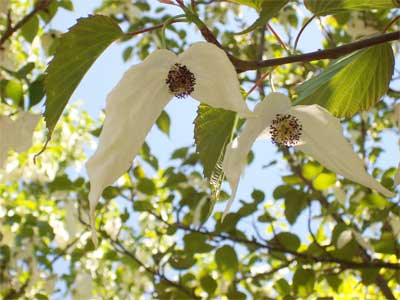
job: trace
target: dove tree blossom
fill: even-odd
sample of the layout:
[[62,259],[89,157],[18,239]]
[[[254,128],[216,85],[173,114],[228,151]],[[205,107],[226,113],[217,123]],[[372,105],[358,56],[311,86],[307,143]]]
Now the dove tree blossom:
[[19,153],[27,151],[31,147],[32,143],[32,139],[33,133],[40,119],[40,115],[34,114],[27,112],[21,112],[19,117],[15,121],[8,116],[0,115],[0,168],[2,167],[7,157],[9,150],[13,150]]
[[179,55],[165,49],[156,50],[141,63],[132,67],[126,72],[121,80],[108,96],[105,111],[106,116],[104,124],[99,140],[99,146],[95,153],[86,164],[91,186],[89,197],[91,212],[91,223],[94,230],[94,210],[104,189],[115,182],[128,168],[140,149],[148,133],[164,108],[173,97],[180,99],[190,96],[205,104],[218,108],[235,111],[242,117],[252,116],[241,95],[239,82],[234,68],[224,51],[212,44],[204,42],[194,43],[187,51]]
[[261,102],[256,105],[254,112],[257,118],[249,119],[240,135],[228,145],[222,167],[232,190],[232,195],[224,213],[227,213],[236,194],[241,174],[245,167],[247,155],[256,139],[271,139],[273,143],[281,147],[293,147],[309,155],[328,169],[350,180],[375,190],[387,197],[393,197],[394,193],[383,186],[368,174],[362,161],[353,150],[351,144],[344,138],[340,121],[319,105],[302,105],[292,106],[290,100],[286,95],[274,92],[270,94]]

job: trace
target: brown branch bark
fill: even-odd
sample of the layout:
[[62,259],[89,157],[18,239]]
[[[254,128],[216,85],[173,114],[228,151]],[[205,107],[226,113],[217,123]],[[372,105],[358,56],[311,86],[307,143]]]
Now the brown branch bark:
[[2,47],[5,42],[34,16],[41,11],[43,11],[48,8],[48,7],[52,2],[54,0],[40,0],[42,1],[38,1],[33,10],[13,26],[12,26],[10,17],[8,21],[9,23],[6,30],[0,38],[0,48]]
[[299,55],[295,55],[286,57],[259,61],[245,61],[229,56],[238,73],[250,70],[254,70],[267,67],[276,66],[298,62],[307,62],[325,59],[335,59],[359,50],[384,43],[393,41],[400,40],[400,30],[395,32],[389,33],[376,36],[358,41],[333,48],[324,50],[320,50]]
[[[330,49],[316,51],[303,54],[284,57],[280,58],[255,61],[245,61],[237,58],[227,52],[227,54],[238,73],[251,70],[256,70],[262,68],[276,66],[298,62],[307,62],[325,59],[335,59],[359,50],[384,43],[393,41],[400,40],[400,31],[396,31],[394,32],[380,35],[361,40]],[[222,45],[219,42],[210,30],[204,23],[201,28],[199,27],[201,33],[205,39],[207,41],[214,44],[223,49]]]

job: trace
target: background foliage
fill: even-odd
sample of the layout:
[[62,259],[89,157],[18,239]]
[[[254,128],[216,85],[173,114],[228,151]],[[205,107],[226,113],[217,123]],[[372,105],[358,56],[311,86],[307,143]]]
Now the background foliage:
[[[219,168],[221,153],[234,132],[240,129],[242,122],[235,122],[234,113],[200,106],[195,123],[195,143],[172,152],[169,167],[160,168],[157,157],[146,143],[129,171],[112,187],[107,188],[97,209],[100,244],[98,248],[93,247],[88,228],[88,183],[82,167],[101,130],[101,123],[96,122],[76,104],[68,105],[56,127],[55,122],[73,92],[59,82],[67,78],[80,79],[102,50],[122,35],[118,25],[126,32],[132,32],[160,24],[171,16],[171,8],[156,1],[104,1],[94,13],[106,15],[82,21],[102,31],[86,32],[76,27],[64,38],[51,28],[51,19],[62,9],[73,10],[73,1],[10,1],[10,15],[13,25],[34,11],[28,22],[3,41],[9,29],[7,13],[1,6],[9,1],[0,0],[0,32],[2,36],[0,54],[0,114],[10,115],[22,110],[41,111],[47,83],[46,118],[54,118],[47,127],[54,131],[46,150],[33,164],[33,156],[40,151],[46,139],[45,123],[41,122],[34,135],[34,145],[28,153],[11,153],[0,173],[0,298],[5,299],[177,299],[384,299],[400,297],[399,255],[400,211],[397,197],[390,200],[330,172],[311,159],[292,149],[277,149],[276,157],[264,157],[266,169],[283,159],[287,162],[279,185],[275,187],[268,184],[268,178],[259,178],[249,199],[235,200],[239,203],[222,222],[219,206],[213,210],[216,192],[222,204],[228,199],[227,191],[219,190],[223,177]],[[327,60],[290,64],[240,74],[241,85],[248,90],[268,70],[274,75],[248,97],[249,102],[259,100],[275,86],[302,104],[318,103],[342,118],[346,134],[365,161],[369,170],[389,188],[394,185],[395,168],[383,168],[375,162],[385,154],[383,139],[388,132],[399,134],[399,113],[394,110],[400,95],[399,75],[394,59],[398,54],[398,43],[387,43],[359,51],[337,61]],[[397,2],[392,0],[372,1],[342,0],[332,7],[319,0],[299,1],[211,1],[197,1],[198,14],[221,44],[236,57],[248,61],[281,57],[302,52],[294,49],[296,35],[308,18],[301,12],[310,11],[325,38],[320,49],[332,48],[381,31],[399,12]],[[117,41],[126,47],[121,55],[125,63],[133,58],[142,60],[162,43],[161,29],[124,38]],[[192,24],[172,24],[166,41],[170,49],[180,52],[192,42],[198,31]],[[46,64],[57,51],[62,59],[52,66],[62,69],[62,77],[45,77]],[[168,135],[172,119],[164,111],[157,122],[158,129]],[[90,45],[96,45],[84,54],[87,64],[73,63],[74,54],[83,52]],[[266,25],[267,20],[272,28],[278,28],[286,48]],[[251,20],[242,16],[255,8],[259,19]],[[291,231],[292,226],[304,226],[304,235],[297,235]],[[399,30],[399,22],[394,22],[387,32]],[[273,188],[273,198],[265,196]],[[251,152],[249,165],[255,158]],[[298,222],[304,216],[307,222]]]

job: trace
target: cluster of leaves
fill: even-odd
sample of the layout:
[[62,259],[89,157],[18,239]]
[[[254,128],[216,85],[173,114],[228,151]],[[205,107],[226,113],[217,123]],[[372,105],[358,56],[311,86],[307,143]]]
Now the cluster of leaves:
[[[80,174],[79,168],[71,171],[71,165],[81,166],[85,160],[84,148],[98,133],[89,117],[74,107],[62,114],[71,94],[96,58],[117,38],[127,46],[122,55],[125,62],[134,57],[142,59],[160,43],[160,31],[134,37],[123,36],[121,27],[133,31],[159,24],[171,16],[164,6],[143,1],[104,1],[98,12],[110,16],[96,16],[83,19],[60,39],[56,33],[44,28],[60,8],[73,9],[70,1],[51,1],[50,7],[38,14],[10,39],[16,69],[2,67],[0,78],[1,112],[7,114],[19,109],[31,109],[44,98],[43,83],[47,84],[46,125],[52,134],[52,141],[35,166],[31,161],[45,139],[42,128],[38,128],[36,143],[29,153],[10,156],[0,175],[0,237],[0,296],[5,299],[63,299],[70,295],[75,299],[212,299],[220,297],[231,299],[281,299],[317,297],[386,299],[385,286],[396,297],[400,296],[395,287],[399,285],[399,242],[400,210],[397,203],[340,178],[300,153],[279,149],[277,156],[286,160],[288,168],[270,197],[268,192],[272,187],[259,184],[246,201],[241,200],[236,209],[221,222],[221,211],[211,209],[216,205],[200,167],[223,203],[229,195],[219,187],[224,178],[220,168],[222,154],[234,131],[239,129],[243,122],[236,122],[234,113],[201,106],[194,124],[196,145],[178,149],[171,154],[171,165],[160,169],[157,158],[147,144],[143,145],[138,162],[112,187],[106,189],[98,209],[97,227],[100,231],[100,245],[96,250],[90,239],[87,216],[89,183]],[[275,68],[273,80],[301,104],[319,103],[339,117],[347,117],[343,123],[356,148],[369,164],[375,163],[384,153],[382,138],[389,130],[398,133],[393,107],[400,94],[391,83],[394,66],[393,48],[388,43],[356,52],[335,62],[321,61]],[[213,33],[234,56],[246,60],[259,60],[265,52],[269,58],[287,55],[276,38],[264,28],[267,21],[283,29],[286,41],[294,41],[293,30],[305,21],[297,15],[297,9],[305,8],[296,1],[231,1],[237,4],[211,3],[203,6],[199,0],[198,11],[203,20],[212,21]],[[366,23],[381,31],[389,21],[398,2],[390,0],[375,1],[341,0],[330,6],[329,1],[307,0],[304,6],[316,16],[328,16],[319,20],[326,37],[323,47],[331,47],[353,40],[347,27],[356,10]],[[167,44],[177,52],[186,47],[191,29],[174,25]],[[395,168],[370,167],[388,188],[392,186]],[[44,81],[44,64],[34,40],[41,40],[44,55],[55,56]],[[259,17],[249,28],[241,15],[247,6],[258,11]],[[168,135],[172,120],[164,111],[157,123],[159,129]],[[244,88],[253,85],[265,69],[256,73],[247,73],[241,77]],[[15,5],[15,19],[23,18],[33,3]],[[258,100],[271,86],[271,81],[250,97]],[[7,17],[0,15],[1,30],[6,31]],[[265,163],[272,168],[276,162],[275,158],[265,158]],[[30,63],[24,63],[30,51],[36,54]],[[376,103],[390,87],[384,101]],[[303,235],[293,229],[303,225]],[[358,113],[374,106],[368,113]]]

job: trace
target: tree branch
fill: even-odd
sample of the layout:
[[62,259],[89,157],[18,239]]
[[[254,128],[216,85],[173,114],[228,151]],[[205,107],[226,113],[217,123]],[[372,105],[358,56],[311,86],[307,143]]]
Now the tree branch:
[[[340,215],[329,210],[330,204],[326,198],[321,192],[314,189],[312,182],[307,179],[303,176],[301,168],[295,164],[290,152],[286,148],[283,151],[288,158],[288,162],[291,169],[304,183],[307,187],[314,191],[318,195],[317,199],[322,207],[329,212],[329,213],[338,224],[347,225]],[[375,283],[379,288],[386,299],[390,300],[394,300],[396,299],[393,294],[387,283],[386,279],[380,274],[378,274],[375,279]],[[365,249],[358,245],[358,249],[361,257],[366,265],[370,264],[373,261],[370,256],[365,250]],[[386,268],[382,266],[378,268]],[[397,266],[395,269],[399,269]],[[396,265],[400,266],[399,264]]]
[[11,19],[10,17],[8,21],[9,23],[6,30],[0,39],[0,49],[6,41],[17,31],[24,25],[33,17],[38,13],[48,8],[48,7],[52,2],[54,0],[41,0],[39,1],[38,1],[33,10],[27,15],[21,19],[18,23],[13,26],[11,24]]
[[131,252],[122,245],[121,242],[112,239],[108,236],[102,232],[103,236],[105,236],[111,243],[116,251],[124,255],[125,255],[134,261],[139,265],[144,268],[145,271],[151,275],[157,277],[166,282],[170,285],[181,291],[190,297],[190,298],[187,299],[198,299],[200,298],[196,296],[192,290],[189,290],[183,286],[176,282],[171,280],[157,270],[147,266]]
[[276,66],[298,62],[307,62],[325,59],[335,59],[346,55],[356,51],[362,49],[392,41],[400,40],[400,31],[384,34],[361,40],[330,49],[320,50],[299,55],[295,55],[281,58],[271,59],[259,61],[245,61],[230,57],[230,58],[238,73],[250,70],[254,70],[267,67]]
[[272,251],[280,252],[289,254],[302,259],[311,260],[315,262],[319,262],[334,263],[338,264],[345,268],[350,269],[378,268],[385,268],[389,269],[400,270],[400,264],[390,263],[378,260],[371,260],[363,262],[359,262],[341,259],[333,257],[322,257],[313,255],[305,252],[301,252],[295,251],[271,244],[266,242],[262,242],[255,239],[250,240],[248,239],[225,234],[217,233],[203,229],[198,229],[190,227],[178,222],[171,224],[164,220],[162,217],[151,211],[147,212],[152,215],[169,227],[174,225],[180,229],[199,233],[224,240],[228,240],[256,246],[262,248]]

